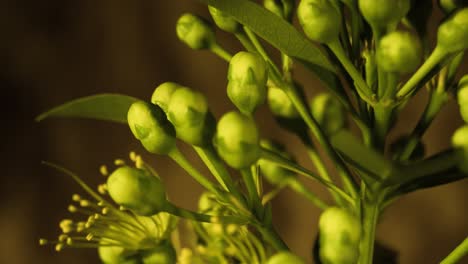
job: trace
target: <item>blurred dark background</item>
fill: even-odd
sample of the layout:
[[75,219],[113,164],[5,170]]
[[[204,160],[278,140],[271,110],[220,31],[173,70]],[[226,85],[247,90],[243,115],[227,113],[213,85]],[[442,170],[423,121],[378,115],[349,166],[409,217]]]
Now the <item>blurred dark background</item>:
[[[0,263],[16,264],[39,263],[99,263],[94,250],[67,250],[57,253],[50,247],[39,247],[38,242],[39,237],[54,238],[59,234],[58,221],[71,217],[66,209],[73,193],[83,193],[72,179],[41,165],[41,160],[56,162],[74,171],[93,186],[105,180],[97,172],[100,164],[111,164],[115,158],[126,158],[130,150],[143,151],[125,126],[89,120],[54,119],[35,124],[34,117],[45,110],[72,99],[97,93],[110,92],[123,93],[148,100],[155,86],[165,81],[175,81],[205,92],[217,117],[232,108],[225,95],[227,64],[208,52],[191,50],[176,39],[174,27],[177,18],[184,12],[193,12],[207,16],[206,7],[196,1],[122,1],[100,0],[65,1],[3,0],[0,4],[0,24],[2,36],[0,43],[0,78],[1,100],[0,109],[3,114],[1,160],[5,169],[1,175],[0,194]],[[399,251],[401,263],[436,263],[468,235],[467,180],[411,194],[397,201],[384,215],[376,236],[387,245]],[[275,225],[293,250],[310,261],[310,252],[315,233],[319,211],[303,199],[286,190],[274,203]],[[149,157],[148,161],[154,165],[163,177],[172,200],[183,207],[194,209],[201,188],[169,160],[163,157]],[[437,118],[424,138],[430,155],[448,147],[451,134],[461,123],[456,104],[452,99]],[[289,139],[288,145],[299,155],[298,161],[310,168],[299,142],[277,129],[266,108],[257,113],[263,136]],[[422,93],[400,120],[392,138],[410,130],[421,111],[425,97]],[[297,76],[305,85],[308,95],[313,95],[321,89],[315,78],[298,66]],[[218,32],[219,40],[229,51],[234,52],[241,48],[226,33]],[[324,189],[311,181],[304,182],[320,195],[325,195]],[[194,159],[196,166],[203,168],[198,160]],[[434,17],[434,26],[441,17]]]

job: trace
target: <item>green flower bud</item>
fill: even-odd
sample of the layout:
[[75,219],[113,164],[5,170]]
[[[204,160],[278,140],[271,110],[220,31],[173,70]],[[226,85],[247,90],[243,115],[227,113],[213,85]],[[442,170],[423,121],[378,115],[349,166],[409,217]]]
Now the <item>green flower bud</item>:
[[241,27],[241,25],[231,16],[212,6],[208,6],[209,13],[210,13],[216,25],[221,29],[227,32],[231,33],[235,33],[239,31]]
[[305,261],[298,256],[290,252],[286,251],[281,251],[272,256],[267,260],[266,264],[305,264]]
[[166,240],[161,242],[158,246],[158,247],[147,250],[142,252],[142,263],[145,264],[172,264],[176,263],[177,258],[175,250],[173,246],[170,242]]
[[140,141],[147,151],[157,154],[168,154],[175,146],[175,131],[173,126],[167,119],[166,115],[160,107],[152,104],[141,101],[137,101],[131,105],[128,111],[127,118],[129,126],[134,136]]
[[297,10],[298,19],[307,37],[320,43],[328,43],[337,39],[341,29],[341,15],[339,10],[328,0],[301,0]]
[[[283,183],[288,180],[296,176],[296,174],[288,170],[281,167],[274,163],[267,160],[260,159],[257,163],[263,176],[272,184],[277,185]],[[290,155],[285,151],[284,146],[276,142],[266,140],[262,139],[260,142],[260,146],[266,149],[273,151],[282,156],[286,158],[291,159]]]
[[410,8],[410,0],[358,0],[358,5],[363,17],[371,26],[379,28],[385,28],[389,25],[396,24],[407,14]]
[[359,244],[361,233],[361,227],[358,218],[346,209],[335,207],[330,207],[323,212],[319,220],[320,244],[319,254],[323,263],[331,264],[342,263],[355,263],[359,256]]
[[267,64],[260,55],[253,53],[242,51],[233,56],[229,64],[227,80],[228,79],[227,93],[229,98],[240,111],[245,114],[251,114],[260,105],[264,103],[267,91],[266,88],[266,83],[268,79]]
[[179,87],[172,95],[168,107],[168,117],[174,126],[176,130],[177,137],[191,145],[199,146],[203,146],[210,143],[214,134],[215,128],[214,118],[208,108],[208,104],[205,96],[201,93],[186,87]]
[[464,121],[468,123],[468,75],[464,75],[460,80],[458,84],[457,101],[458,101],[460,113]]
[[455,10],[459,8],[468,6],[468,1],[464,0],[439,0],[438,2],[441,9],[445,11],[446,13],[450,13]]
[[182,87],[181,85],[173,82],[166,82],[161,84],[154,90],[154,91],[151,98],[151,102],[154,104],[160,106],[163,111],[167,113],[169,103],[173,93],[178,89]]
[[340,102],[334,97],[328,93],[321,93],[313,98],[310,104],[310,110],[313,116],[318,123],[326,134],[332,134],[340,130],[346,126],[346,117],[344,108]]
[[458,167],[462,172],[467,173],[468,173],[468,125],[464,125],[456,130],[452,137],[452,145],[457,151]]
[[437,45],[442,48],[447,52],[456,52],[461,51],[468,48],[468,8],[463,8],[455,13],[441,24],[438,29],[437,36]]
[[200,17],[189,13],[185,13],[178,20],[176,26],[176,30],[178,38],[185,43],[192,49],[207,49],[211,47],[215,42],[215,35],[214,31],[206,21]]
[[210,212],[218,207],[219,204],[216,201],[216,197],[213,193],[209,192],[204,192],[200,197],[198,203],[198,210],[201,212]]
[[120,247],[116,246],[100,246],[102,247],[98,247],[98,254],[101,260],[104,264],[136,264],[140,263],[138,260],[137,252]]
[[227,164],[234,168],[239,169],[247,167],[251,165],[257,161],[260,155],[259,134],[254,120],[250,117],[237,112],[233,111],[222,116],[217,125],[217,131],[213,142],[221,158],[226,161]]
[[420,64],[422,57],[422,48],[419,39],[414,35],[408,32],[399,31],[395,31],[383,36],[377,50],[377,63],[384,71],[398,73],[408,73],[414,71]]
[[283,90],[275,86],[271,86],[268,90],[268,104],[271,111],[274,115],[287,118],[296,118],[300,117],[300,115],[295,107],[292,102],[287,95]]
[[294,7],[294,1],[292,0],[264,0],[263,3],[264,7],[271,12],[280,17],[288,21],[291,21]]
[[145,170],[126,166],[122,166],[117,169],[108,177],[107,186],[109,194],[114,201],[118,204],[132,210],[137,214],[147,216],[153,215],[164,210],[167,203],[165,189],[160,179]]

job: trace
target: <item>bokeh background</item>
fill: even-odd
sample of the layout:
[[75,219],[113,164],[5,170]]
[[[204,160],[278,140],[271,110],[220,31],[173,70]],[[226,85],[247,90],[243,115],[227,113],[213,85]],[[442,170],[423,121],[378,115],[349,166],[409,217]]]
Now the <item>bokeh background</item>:
[[[58,221],[70,216],[66,209],[72,194],[83,192],[72,179],[41,165],[41,160],[56,162],[74,171],[93,186],[105,180],[97,171],[101,164],[111,164],[115,158],[126,158],[130,150],[143,151],[125,126],[89,120],[76,120],[57,119],[34,123],[34,117],[45,110],[72,99],[97,93],[114,92],[148,99],[156,86],[165,81],[175,81],[205,92],[216,117],[233,108],[225,95],[227,63],[207,52],[191,50],[177,40],[174,28],[177,19],[183,12],[193,12],[207,16],[207,8],[195,0],[175,1],[123,1],[101,0],[64,1],[4,0],[0,2],[0,27],[2,34],[0,45],[0,80],[2,124],[0,131],[2,172],[0,176],[0,263],[17,264],[40,263],[99,263],[94,250],[67,250],[57,253],[50,247],[39,247],[38,242],[39,237],[54,238],[59,232]],[[376,236],[387,245],[399,251],[401,263],[436,263],[468,235],[468,181],[464,181],[410,194],[397,201],[383,216]],[[274,202],[275,225],[293,250],[311,262],[310,253],[315,234],[319,211],[303,199],[289,191],[284,191]],[[201,188],[167,158],[154,156],[147,159],[162,175],[172,200],[181,206],[194,209]],[[461,123],[456,104],[452,99],[439,115],[430,130],[424,137],[429,155],[447,148],[450,136]],[[301,164],[310,167],[299,142],[277,128],[266,108],[262,108],[257,115],[263,136],[286,140]],[[425,97],[422,93],[404,113],[391,137],[395,137],[409,131],[421,112]],[[298,66],[297,78],[303,82],[308,95],[312,96],[322,89],[314,77]],[[232,53],[241,47],[227,34],[218,31],[219,41]],[[309,187],[320,195],[327,196],[322,187],[310,181],[304,181]],[[197,167],[203,169],[202,164],[186,149]],[[440,13],[433,17],[432,28],[440,19]]]

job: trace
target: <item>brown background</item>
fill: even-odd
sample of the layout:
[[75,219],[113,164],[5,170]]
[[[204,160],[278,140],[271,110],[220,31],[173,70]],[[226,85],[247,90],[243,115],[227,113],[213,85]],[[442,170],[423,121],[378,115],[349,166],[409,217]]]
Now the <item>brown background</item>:
[[[94,250],[65,250],[58,254],[49,247],[39,247],[37,242],[40,237],[54,238],[58,233],[58,220],[69,216],[66,210],[72,193],[83,192],[70,178],[40,165],[41,159],[56,162],[76,172],[89,183],[96,184],[103,181],[97,170],[100,164],[111,164],[114,158],[125,157],[130,150],[143,151],[125,126],[86,120],[49,120],[39,124],[32,121],[35,116],[48,108],[78,97],[105,92],[117,92],[148,99],[154,88],[163,81],[175,81],[206,92],[213,111],[217,117],[232,108],[225,95],[227,64],[209,53],[192,51],[176,39],[174,25],[179,15],[188,11],[206,15],[206,8],[196,1],[122,1],[100,0],[65,1],[5,0],[0,2],[0,24],[2,36],[0,40],[0,79],[2,126],[0,131],[3,172],[0,176],[0,263],[98,263]],[[400,199],[384,215],[376,236],[401,252],[401,263],[436,263],[468,234],[467,180],[458,183],[415,193]],[[316,229],[319,211],[300,197],[286,190],[275,202],[274,213],[279,231],[293,250],[310,261],[310,250]],[[202,190],[184,173],[165,157],[150,157],[149,161],[155,166],[164,179],[170,195],[175,203],[188,208],[195,208],[197,194]],[[425,137],[430,154],[446,148],[452,131],[461,124],[456,104],[452,100],[443,110]],[[279,131],[265,109],[261,109],[258,115],[263,135],[278,138],[285,137],[285,133]],[[421,111],[421,104],[415,103],[404,115],[392,137],[409,130]],[[297,76],[305,85],[308,95],[314,94],[321,89],[315,78],[299,67]],[[239,49],[239,45],[226,34],[219,31],[220,42],[232,53]],[[291,148],[299,155],[298,160],[306,166],[310,166],[297,140],[289,138]],[[321,195],[326,195],[322,187],[306,180],[307,185]]]

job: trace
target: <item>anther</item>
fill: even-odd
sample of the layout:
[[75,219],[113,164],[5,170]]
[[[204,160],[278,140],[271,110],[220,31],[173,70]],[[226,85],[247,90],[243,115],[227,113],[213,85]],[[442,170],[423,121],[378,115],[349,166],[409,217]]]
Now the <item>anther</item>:
[[107,166],[103,165],[101,165],[99,169],[99,170],[101,174],[101,175],[106,176],[109,174],[108,171]]
[[121,166],[125,165],[125,161],[121,159],[116,159],[114,162],[115,165],[117,166]]

